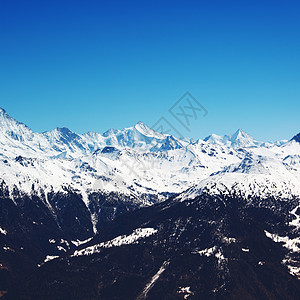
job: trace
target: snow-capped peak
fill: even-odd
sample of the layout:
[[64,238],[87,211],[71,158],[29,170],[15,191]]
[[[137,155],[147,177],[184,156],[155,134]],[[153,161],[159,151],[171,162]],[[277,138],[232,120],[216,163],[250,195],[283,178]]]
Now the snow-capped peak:
[[52,138],[61,140],[62,138],[67,140],[68,141],[78,138],[80,136],[73,132],[69,129],[65,127],[60,128],[58,127],[53,130],[45,132],[42,134],[48,138]]
[[[119,133],[120,131],[121,130],[111,128],[109,129],[102,134],[104,136],[102,137],[107,137],[115,135]],[[94,135],[96,133],[89,132],[88,134],[90,135]]]
[[[9,115],[4,109],[0,107],[0,125],[2,128],[2,130],[3,132],[3,129],[9,129],[9,127],[15,127],[19,125],[21,125],[25,126],[25,125],[19,122],[10,116]],[[2,127],[6,127],[7,128],[4,128]]]
[[241,129],[238,129],[234,134],[221,136],[220,135],[212,134],[203,140],[212,144],[224,145],[230,147],[236,148],[243,147],[250,147],[257,146],[261,144],[261,142],[256,141],[252,136],[245,132]]
[[212,144],[216,144],[223,145],[224,143],[224,136],[219,135],[215,134],[211,134],[211,135],[205,138],[204,141],[208,142]]
[[0,107],[0,115],[5,115],[3,114],[7,113],[4,109]]
[[239,129],[231,136],[231,140],[234,141],[235,141],[247,138],[248,139],[253,139],[252,137],[241,129]]
[[140,121],[136,124],[135,124],[133,128],[145,136],[150,137],[161,139],[167,138],[166,137],[167,135],[162,134],[155,131],[142,122]]
[[230,140],[232,144],[232,146],[237,147],[247,147],[256,146],[260,144],[260,142],[255,141],[253,137],[247,133],[240,129],[238,129],[234,134],[230,136]]
[[294,140],[297,142],[300,143],[300,133],[296,135],[291,139]]
[[0,111],[0,135],[2,144],[6,146],[10,145],[14,147],[22,145],[24,145],[19,143],[27,143],[28,141],[32,141],[34,138],[34,134],[32,130],[24,124],[19,122],[10,116],[9,115],[5,110],[1,108]]
[[[88,192],[101,189],[108,191],[121,192],[134,195],[165,193],[173,193],[182,192],[189,187],[200,184],[200,188],[212,185],[216,182],[229,188],[238,182],[240,189],[246,189],[253,184],[260,192],[270,182],[279,191],[291,189],[294,194],[300,195],[300,188],[298,183],[300,179],[300,144],[296,138],[284,145],[266,147],[251,136],[240,129],[231,135],[220,136],[213,134],[203,141],[199,140],[195,143],[193,141],[177,139],[171,135],[162,134],[153,130],[140,121],[134,126],[120,130],[112,129],[103,134],[91,132],[84,134],[77,134],[66,128],[59,128],[43,133],[36,133],[23,124],[10,117],[4,110],[0,109],[0,167],[1,172],[0,177],[12,188],[16,185],[22,192],[31,193],[33,183],[44,189],[53,189],[60,191],[64,185],[73,187],[82,192],[86,200]],[[248,179],[248,185],[242,185]]]

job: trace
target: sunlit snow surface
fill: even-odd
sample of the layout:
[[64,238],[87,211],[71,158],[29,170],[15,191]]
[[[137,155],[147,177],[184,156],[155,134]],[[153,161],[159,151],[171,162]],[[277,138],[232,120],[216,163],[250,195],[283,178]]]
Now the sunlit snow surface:
[[[81,135],[72,132],[66,128],[59,128],[43,133],[35,133],[29,128],[13,119],[4,111],[0,109],[0,175],[11,193],[15,187],[27,194],[34,193],[47,199],[47,192],[66,192],[66,186],[81,194],[84,202],[88,205],[90,193],[95,191],[116,192],[128,195],[137,201],[141,201],[141,195],[158,195],[158,201],[166,199],[163,193],[179,193],[191,188],[182,198],[196,196],[205,190],[215,193],[233,190],[241,191],[246,197],[250,195],[287,197],[293,195],[300,195],[300,144],[295,141],[271,143],[257,142],[248,134],[240,130],[230,136],[221,137],[213,135],[204,141],[181,140],[169,135],[156,132],[140,122],[134,126],[121,130],[111,129],[102,134],[91,132]],[[141,204],[146,205],[153,204],[144,197]]]
[[53,256],[47,255],[45,261],[44,259],[44,263],[46,263],[54,259],[59,258],[59,256]]
[[[48,193],[55,192],[66,193],[70,190],[81,195],[85,205],[89,208],[89,196],[94,192],[115,192],[126,196],[133,202],[143,206],[148,206],[167,199],[166,193],[174,194],[179,193],[176,200],[183,201],[195,198],[203,193],[230,195],[234,194],[249,199],[254,196],[264,199],[269,197],[281,199],[292,199],[300,196],[300,143],[293,141],[281,141],[273,143],[259,142],[240,129],[232,135],[220,136],[214,134],[203,140],[194,141],[187,139],[182,140],[169,135],[156,132],[140,122],[134,126],[121,130],[111,129],[102,134],[91,132],[84,134],[76,134],[65,128],[59,128],[43,133],[36,133],[26,126],[10,117],[4,110],[0,109],[0,178],[14,204],[18,206],[13,191],[17,189],[20,193],[39,196],[55,216],[55,211],[48,200]],[[92,239],[69,241],[50,238],[48,243],[53,245],[57,251],[45,257],[44,263],[58,258],[75,247],[81,249],[74,252],[73,256],[91,255],[100,252],[106,248],[135,245],[157,233],[155,228],[138,228],[128,235],[123,235],[96,245],[85,247]],[[289,213],[292,219],[288,224],[293,235],[283,236],[265,231],[265,235],[273,241],[282,245],[288,253],[281,262],[293,276],[300,276],[300,267],[294,255],[300,254],[300,216],[297,212],[300,208],[299,203]],[[228,263],[221,247],[214,246],[206,249],[193,249],[192,253],[206,259],[214,259],[220,267]],[[165,261],[145,286],[139,297],[144,298],[170,263]],[[194,293],[188,285],[178,288],[178,293],[186,300]],[[97,212],[91,212],[90,217],[95,235],[99,216]],[[4,238],[9,237],[11,231],[0,226],[0,235]],[[224,244],[236,243],[235,237],[223,237]],[[251,255],[251,248],[239,248],[243,255]],[[8,253],[16,251],[4,244],[3,250]],[[155,201],[150,200],[150,195],[156,195]],[[263,266],[266,262],[258,261],[258,266]]]
[[92,240],[92,236],[91,238],[89,238],[85,240],[82,241],[78,240],[74,241],[71,241],[74,245],[78,247],[79,246],[84,244]]
[[[275,195],[282,196],[300,195],[300,144],[295,141],[285,141],[273,143],[258,142],[248,134],[239,129],[234,135],[222,136],[213,135],[203,140],[194,141],[186,139],[182,140],[166,134],[162,134],[154,131],[141,122],[132,127],[121,130],[111,129],[102,134],[91,132],[82,135],[74,133],[66,128],[57,128],[51,131],[40,133],[33,132],[30,128],[10,117],[4,110],[0,109],[0,176],[11,192],[15,187],[27,194],[45,195],[47,204],[47,192],[65,192],[65,188],[69,187],[81,194],[84,202],[88,205],[88,195],[94,191],[102,191],[123,193],[135,199],[144,194],[158,194],[158,201],[165,199],[163,193],[179,193],[191,188],[182,198],[195,196],[204,190],[208,190],[212,193],[225,192],[232,189],[241,191],[246,196],[254,194],[261,196]],[[142,205],[151,205],[144,197]]]
[[4,229],[0,227],[0,234],[7,235],[7,231]]
[[152,288],[161,275],[166,269],[169,264],[169,261],[164,261],[162,265],[155,275],[151,278],[150,282],[148,282],[142,292],[137,298],[137,300],[146,299],[148,293]]
[[[286,236],[283,237],[276,234],[273,234],[265,230],[265,232],[266,236],[274,241],[274,242],[278,243],[282,243],[283,247],[287,248],[290,252],[291,253],[300,253],[300,237],[292,238],[292,239]],[[283,261],[281,262],[288,267],[290,274],[291,274],[295,276],[300,276],[300,268],[297,262],[293,260],[290,256],[291,255],[287,255]],[[296,263],[298,265],[293,265]]]
[[92,246],[88,247],[84,249],[75,251],[73,255],[74,256],[89,255],[100,252],[102,248],[120,247],[120,246],[124,245],[137,244],[140,239],[149,237],[150,236],[158,232],[157,231],[157,230],[153,228],[138,228],[133,231],[133,233],[127,236],[125,235],[119,236],[109,241],[105,242]]
[[190,287],[180,287],[178,291],[179,294],[182,294],[184,299],[188,299],[191,295],[194,295],[194,293],[192,292]]

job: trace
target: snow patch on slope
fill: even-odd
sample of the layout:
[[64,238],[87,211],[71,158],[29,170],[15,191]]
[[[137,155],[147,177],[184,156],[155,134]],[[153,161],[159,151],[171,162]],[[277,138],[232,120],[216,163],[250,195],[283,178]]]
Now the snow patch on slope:
[[138,228],[133,231],[133,233],[127,236],[125,235],[119,236],[109,241],[105,242],[92,246],[86,248],[81,250],[76,250],[72,256],[92,255],[92,254],[100,252],[102,248],[120,247],[120,246],[124,245],[137,244],[140,239],[148,237],[158,232],[157,231],[157,230],[153,228]]
[[0,227],[0,233],[4,235],[7,235],[7,231]]
[[291,239],[288,236],[282,237],[276,234],[273,234],[265,230],[265,232],[266,236],[274,241],[274,242],[279,243],[283,243],[283,247],[287,248],[290,252],[290,253],[286,255],[286,257],[282,260],[282,264],[286,266],[288,269],[290,274],[299,278],[300,276],[300,269],[299,262],[293,259],[291,254],[294,253],[300,253],[300,237],[298,237]]
[[146,286],[142,292],[137,298],[137,300],[146,299],[147,297],[147,295],[161,275],[166,269],[169,264],[169,262],[167,261],[165,261],[160,268],[156,274],[152,277],[150,281]]
[[79,246],[87,243],[93,239],[93,237],[87,239],[86,240],[80,241],[81,240],[71,241],[77,248]]
[[276,234],[272,234],[265,230],[265,232],[266,236],[274,241],[274,242],[279,243],[283,243],[283,246],[293,252],[300,252],[300,237],[297,237],[293,239],[290,239],[288,236],[282,237]]

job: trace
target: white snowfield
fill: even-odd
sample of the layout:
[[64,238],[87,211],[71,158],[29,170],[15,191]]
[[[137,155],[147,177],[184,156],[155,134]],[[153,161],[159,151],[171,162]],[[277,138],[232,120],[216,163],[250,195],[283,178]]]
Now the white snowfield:
[[289,239],[291,238],[287,237],[288,236],[282,237],[276,234],[272,234],[265,230],[265,232],[266,236],[274,241],[274,242],[283,243],[283,246],[293,252],[300,252],[300,237],[297,237],[293,239]]
[[109,241],[103,242],[99,244],[91,246],[81,250],[76,250],[72,256],[92,255],[92,254],[100,252],[102,248],[120,247],[120,246],[124,245],[137,244],[140,239],[146,238],[158,232],[157,231],[157,230],[153,228],[138,228],[133,231],[133,233],[127,236],[125,235],[119,236]]
[[209,257],[213,255],[214,255],[215,251],[216,253],[217,248],[215,245],[214,247],[208,248],[207,249],[194,251],[193,254],[199,254],[200,256],[204,256]]
[[223,260],[225,260],[222,249],[217,247],[218,246],[214,246],[214,247],[203,249],[205,250],[196,250],[193,252],[191,253],[195,254],[199,254],[200,256],[204,256],[208,257],[215,256],[218,260],[220,263]]
[[46,263],[54,259],[59,258],[59,256],[53,256],[47,255],[44,261],[44,263]]
[[[296,253],[300,253],[300,238],[299,236],[295,238],[290,238],[287,236],[282,237],[276,234],[273,234],[265,230],[265,235],[272,240],[277,243],[282,243],[282,246],[288,249],[289,251],[289,255],[288,253],[281,263],[288,267],[288,269],[290,274],[299,278],[300,274],[300,269],[298,261],[293,260],[292,256],[290,254]],[[292,225],[295,226],[291,221]]]
[[81,241],[80,240],[72,241],[71,242],[77,247],[86,243],[92,240],[92,237],[85,240]]
[[192,295],[194,295],[194,292],[192,292],[190,287],[180,287],[178,291],[179,294],[183,294],[183,298],[186,299],[187,299]]
[[[254,195],[263,199],[271,196],[276,198],[289,199],[300,196],[300,143],[294,140],[277,141],[273,143],[257,141],[248,134],[239,129],[234,135],[219,136],[214,134],[202,140],[179,139],[170,135],[156,132],[140,122],[133,126],[122,130],[111,129],[102,134],[93,132],[78,135],[66,128],[59,128],[43,133],[37,133],[8,115],[5,110],[0,108],[0,182],[2,189],[7,190],[14,204],[18,206],[13,191],[17,190],[22,194],[39,196],[48,206],[52,214],[56,213],[47,198],[50,192],[66,193],[71,190],[80,194],[85,204],[89,209],[89,195],[94,192],[108,193],[115,192],[125,195],[127,200],[142,206],[153,205],[152,195],[157,197],[155,201],[167,200],[167,194],[180,193],[176,200],[182,201],[195,198],[203,193],[214,194],[236,194],[247,199]],[[104,248],[133,244],[156,233],[156,228],[139,228],[127,236],[119,236],[112,240],[74,252],[73,256],[88,255],[99,252]],[[265,232],[273,241],[282,243],[292,253],[299,252],[299,238],[290,239]],[[220,264],[226,261],[221,249],[215,247],[195,252],[203,257],[215,256]],[[300,276],[300,269],[291,257],[286,257],[283,262],[294,276]],[[289,213],[294,216],[289,225],[293,227],[292,231],[297,232],[300,227],[300,217],[297,213],[298,206]],[[145,289],[145,295],[166,266],[164,264]],[[56,247],[64,252],[71,247],[63,240]],[[91,219],[95,233],[98,220],[97,213],[91,213]],[[87,243],[89,239],[84,241],[77,240],[71,242],[77,246]],[[0,228],[0,235],[9,235],[5,228]],[[44,261],[47,262],[58,257],[48,255]],[[189,297],[189,287],[183,287],[183,291]],[[226,238],[226,243],[236,242],[234,238]],[[246,254],[252,249],[240,249]],[[52,238],[48,243],[57,243]],[[11,251],[6,246],[5,251]]]
[[0,227],[0,234],[7,235],[7,231],[4,229]]
[[195,197],[205,191],[212,193],[228,193],[235,191],[246,197],[254,195],[265,197],[271,195],[281,197],[300,196],[300,144],[295,141],[281,141],[273,143],[258,142],[240,129],[234,135],[224,136],[211,135],[204,140],[193,141],[186,139],[182,140],[169,135],[156,132],[140,122],[132,127],[121,130],[111,129],[102,134],[91,132],[82,135],[74,133],[66,128],[57,128],[48,132],[36,133],[23,124],[10,117],[4,110],[0,108],[0,177],[6,184],[10,192],[15,188],[26,194],[35,194],[46,197],[49,192],[66,192],[66,186],[81,194],[86,206],[89,202],[89,194],[95,191],[114,192],[125,194],[142,205],[152,205],[148,197],[139,197],[143,195],[158,195],[158,202],[166,199],[165,193],[184,193],[179,197],[183,199]]

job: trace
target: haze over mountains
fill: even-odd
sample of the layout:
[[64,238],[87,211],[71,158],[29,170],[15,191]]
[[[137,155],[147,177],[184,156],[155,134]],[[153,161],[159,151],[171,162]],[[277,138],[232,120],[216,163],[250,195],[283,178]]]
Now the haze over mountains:
[[[163,261],[156,272],[165,272],[173,259],[178,262],[177,251],[190,258],[189,263],[193,262],[195,253],[208,259],[203,265],[213,263],[222,283],[211,283],[219,286],[218,291],[222,294],[228,278],[239,280],[227,274],[227,261],[236,257],[238,249],[247,249],[255,235],[259,236],[266,252],[270,248],[275,253],[269,266],[272,273],[277,267],[281,276],[274,278],[274,285],[283,275],[285,288],[291,288],[291,296],[298,290],[297,277],[300,273],[299,257],[300,139],[299,134],[274,143],[257,141],[251,136],[240,129],[232,135],[221,136],[213,134],[202,140],[179,139],[173,136],[156,132],[141,122],[124,130],[110,129],[102,134],[92,132],[77,134],[66,128],[59,128],[42,133],[33,132],[30,128],[9,116],[5,110],[0,109],[0,203],[2,213],[0,217],[0,240],[3,245],[0,249],[0,277],[5,279],[0,289],[5,291],[19,279],[20,267],[25,275],[53,265],[59,268],[71,257],[77,267],[77,256],[96,255],[99,259],[101,268],[108,273],[100,254],[106,251],[108,257],[114,256],[114,248],[121,257],[130,249],[137,255],[143,254],[145,261],[157,259],[155,255],[148,256],[147,248],[158,252]],[[155,274],[152,268],[145,270],[141,264],[138,271],[128,268],[139,277],[141,286],[129,297],[148,297],[142,286],[147,284]],[[201,286],[191,284],[168,290],[170,297],[197,297],[201,291]],[[127,283],[130,278],[117,276],[110,282],[96,282],[107,287],[97,293],[93,286],[90,295],[114,297],[114,281],[122,277]],[[58,296],[70,296],[71,291],[65,293],[70,283],[61,279],[63,288]],[[41,290],[36,290],[36,297],[48,297],[50,285]],[[32,279],[21,278],[25,283],[24,292],[29,293]],[[243,285],[237,295],[255,295]],[[173,274],[184,277],[184,270],[174,266]],[[171,234],[175,235],[165,249],[163,243]],[[259,250],[258,244],[253,244],[253,250],[257,259]],[[206,294],[211,298],[213,288],[204,288]],[[266,296],[273,289],[265,288],[260,292]],[[237,208],[240,213],[240,220],[233,219]],[[227,224],[243,227],[243,233]],[[227,225],[221,228],[217,227],[216,220]],[[93,265],[89,258],[84,258],[85,264]],[[91,274],[104,276],[91,268]],[[197,234],[203,234],[203,239],[198,241]],[[255,280],[266,286],[259,278],[255,276]],[[253,232],[249,229],[250,224],[256,228]],[[232,268],[238,273],[241,266]],[[77,268],[72,263],[69,271]],[[209,233],[203,233],[201,228],[205,228]],[[56,272],[48,269],[50,276]],[[283,290],[273,296],[283,295]],[[198,209],[205,215],[198,216]],[[220,215],[215,210],[219,210],[224,213]],[[202,279],[203,275],[194,271]],[[153,300],[158,292],[153,292]],[[234,247],[231,253],[227,248]],[[248,242],[243,241],[243,234]],[[181,235],[186,236],[182,241]]]

